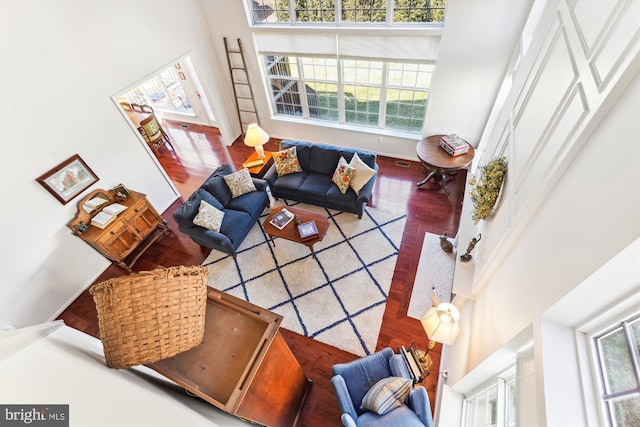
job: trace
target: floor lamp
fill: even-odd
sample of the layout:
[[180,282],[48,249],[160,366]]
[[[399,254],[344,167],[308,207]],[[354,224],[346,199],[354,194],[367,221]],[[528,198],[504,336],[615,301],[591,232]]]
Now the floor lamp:
[[433,363],[428,353],[435,345],[436,342],[449,345],[453,344],[460,332],[460,328],[458,321],[460,313],[457,307],[453,304],[440,302],[434,289],[430,297],[433,306],[427,311],[421,320],[421,323],[429,339],[429,343],[425,353],[417,349],[416,354],[424,372],[428,372]]

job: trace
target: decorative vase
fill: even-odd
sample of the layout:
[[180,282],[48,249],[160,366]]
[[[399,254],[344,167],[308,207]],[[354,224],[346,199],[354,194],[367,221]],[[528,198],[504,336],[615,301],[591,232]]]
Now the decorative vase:
[[453,244],[448,240],[447,236],[447,232],[446,231],[439,237],[440,241],[440,245],[443,251],[449,253],[453,252]]

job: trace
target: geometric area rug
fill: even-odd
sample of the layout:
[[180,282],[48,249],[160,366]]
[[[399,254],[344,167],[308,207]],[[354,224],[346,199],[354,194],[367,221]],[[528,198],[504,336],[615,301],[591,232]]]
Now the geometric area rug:
[[357,215],[306,204],[285,201],[279,198],[275,206],[284,204],[328,215],[330,226],[324,239],[314,245],[315,259],[304,245],[281,239],[275,239],[275,248],[261,226],[270,209],[267,208],[241,245],[235,258],[214,249],[202,264],[210,270],[208,285],[283,316],[281,327],[359,356],[369,355],[375,352],[384,312],[406,221],[405,213],[392,213],[369,207],[365,208],[362,220]]

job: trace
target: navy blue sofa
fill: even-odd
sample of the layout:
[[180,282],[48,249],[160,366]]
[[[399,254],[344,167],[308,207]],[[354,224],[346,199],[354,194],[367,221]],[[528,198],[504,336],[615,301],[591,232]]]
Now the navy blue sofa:
[[[283,140],[280,144],[280,151],[295,146],[299,163],[303,171],[282,176],[278,176],[274,164],[263,177],[270,183],[271,191],[274,197],[301,202],[357,214],[361,218],[366,204],[371,197],[378,168],[376,161],[377,155],[373,152],[323,144],[297,141]],[[349,163],[355,153],[357,153],[361,160],[377,172],[360,191],[358,196],[350,187],[344,195],[332,181],[332,177],[341,156]]]
[[[226,164],[216,169],[209,178],[205,181],[173,215],[180,231],[189,236],[192,240],[200,245],[235,256],[238,248],[269,203],[269,199],[266,190],[268,185],[265,180],[254,178],[252,179],[257,191],[250,192],[233,199],[229,189],[223,177],[234,172],[230,165]],[[223,219],[219,233],[194,224],[193,220],[199,210],[201,199],[225,213]]]

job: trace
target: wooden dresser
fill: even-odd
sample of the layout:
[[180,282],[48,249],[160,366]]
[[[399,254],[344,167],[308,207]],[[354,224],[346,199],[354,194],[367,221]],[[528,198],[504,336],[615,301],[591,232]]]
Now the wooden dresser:
[[[74,219],[68,225],[75,234],[113,262],[131,272],[131,267],[147,248],[168,230],[167,223],[158,213],[149,202],[144,194],[129,190],[129,196],[123,201],[117,202],[127,208],[116,216],[116,218],[102,229],[90,224],[92,218],[103,210],[108,205],[116,202],[115,195],[114,191],[96,190],[79,202],[78,213]],[[84,204],[96,196],[106,199],[108,203],[89,213],[83,208]],[[84,232],[82,224],[86,224],[88,228]]]

